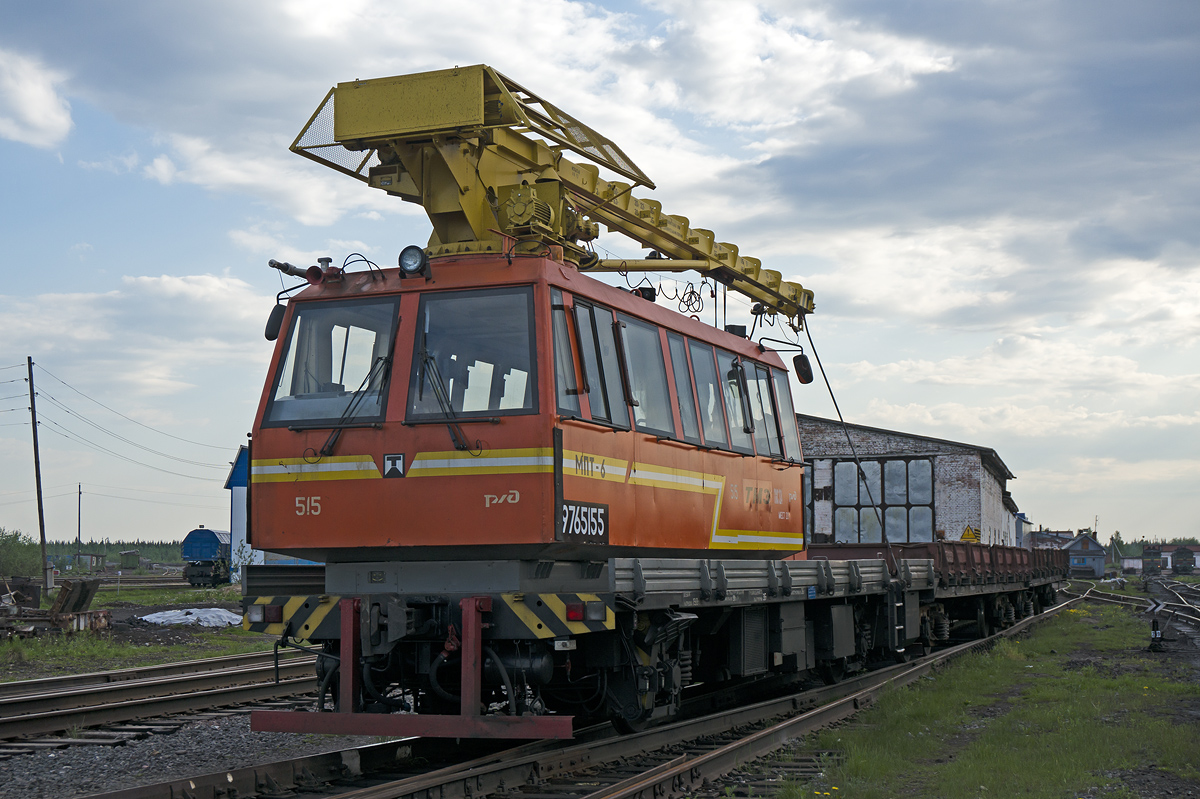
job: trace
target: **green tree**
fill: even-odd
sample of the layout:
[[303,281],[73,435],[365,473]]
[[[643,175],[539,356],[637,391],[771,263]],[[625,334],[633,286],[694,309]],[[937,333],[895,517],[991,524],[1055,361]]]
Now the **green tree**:
[[35,577],[41,575],[41,561],[39,544],[30,537],[17,530],[10,531],[0,526],[0,576],[24,576]]

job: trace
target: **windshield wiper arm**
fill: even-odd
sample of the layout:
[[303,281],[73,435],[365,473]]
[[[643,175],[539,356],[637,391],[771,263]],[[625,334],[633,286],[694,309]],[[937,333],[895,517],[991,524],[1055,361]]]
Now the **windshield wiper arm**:
[[430,384],[443,416],[447,419],[447,425],[455,449],[459,451],[468,451],[472,448],[466,438],[465,433],[457,422],[447,390],[435,360],[428,352],[423,350],[422,369],[422,383],[425,376],[428,376]]
[[357,413],[367,393],[365,389],[371,385],[377,375],[381,377],[380,385],[386,384],[386,374],[391,362],[391,356],[380,356],[376,360],[371,369],[355,392],[355,396],[348,404],[338,421],[333,425],[333,429],[329,437],[318,453],[320,457],[326,457],[332,454],[342,431],[346,428]]

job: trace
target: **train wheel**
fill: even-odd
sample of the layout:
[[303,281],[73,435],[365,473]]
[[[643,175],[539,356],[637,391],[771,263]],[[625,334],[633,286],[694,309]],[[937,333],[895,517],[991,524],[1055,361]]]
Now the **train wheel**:
[[616,716],[612,717],[612,723],[615,729],[621,734],[632,734],[644,731],[650,726],[650,713],[648,712],[634,719],[628,719],[623,716]]
[[832,685],[836,684],[844,679],[846,670],[844,658],[839,658],[831,661],[824,661],[819,664],[817,670],[819,676],[826,685]]

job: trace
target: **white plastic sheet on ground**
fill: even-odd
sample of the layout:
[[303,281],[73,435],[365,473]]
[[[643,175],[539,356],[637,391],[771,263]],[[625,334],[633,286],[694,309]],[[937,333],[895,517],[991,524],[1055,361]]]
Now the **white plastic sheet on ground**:
[[208,608],[206,609],[185,609],[159,612],[140,617],[145,621],[155,624],[164,625],[181,624],[188,625],[197,624],[207,627],[222,627],[242,624],[242,616],[221,608]]

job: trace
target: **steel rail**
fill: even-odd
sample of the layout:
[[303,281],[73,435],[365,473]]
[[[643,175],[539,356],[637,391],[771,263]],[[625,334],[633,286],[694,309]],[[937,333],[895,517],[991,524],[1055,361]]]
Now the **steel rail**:
[[[106,671],[23,680],[0,683],[0,700],[12,696],[51,692],[89,685],[99,685],[137,680],[154,679],[173,675],[195,673],[264,664],[274,663],[274,652],[268,651],[248,653]],[[280,652],[280,663],[303,659],[311,665],[316,660],[312,656],[292,651]]]
[[[104,686],[115,690],[104,692],[113,700],[71,707],[52,707],[42,710],[25,710],[16,715],[8,715],[8,707],[14,707],[19,711],[33,703],[21,697],[13,698],[0,719],[0,739],[55,733],[70,729],[137,720],[178,713],[272,699],[308,693],[316,689],[316,678],[310,665],[281,664],[279,683],[274,682],[274,667],[255,667],[262,680],[250,681],[249,670],[243,669],[223,677],[221,672],[148,681],[122,685]],[[45,708],[55,703],[44,694],[39,706]]]
[[[275,669],[274,664],[268,663],[192,673],[176,674],[145,679],[76,687],[54,691],[16,695],[0,699],[0,737],[6,737],[7,725],[24,717],[56,710],[75,710],[125,701],[147,699],[156,696],[201,691],[267,681],[274,679]],[[305,676],[314,669],[311,661],[293,660],[280,664],[279,672],[281,679]]]
[[[335,794],[340,799],[472,799],[559,777],[701,738],[780,716],[796,716],[826,723],[870,705],[887,686],[906,685],[926,675],[937,666],[974,650],[987,648],[1001,637],[1011,636],[1081,600],[1071,600],[1021,621],[988,638],[965,643],[906,664],[899,664],[852,678],[837,684],[728,710],[626,736],[617,736],[607,724],[580,730],[572,742],[538,741],[423,774]],[[234,788],[240,797],[273,791],[281,795],[288,790],[316,790],[316,783],[329,781],[328,773],[339,777],[386,769],[388,756],[396,760],[421,740],[411,740],[400,745],[395,742],[223,772],[98,795],[89,799],[172,799],[187,794],[203,799]],[[834,710],[823,707],[833,702]]]
[[[1091,587],[1082,594],[1076,595],[1091,601],[1129,606],[1147,612],[1154,606],[1155,600],[1127,596],[1100,591],[1091,581],[1075,581],[1087,583]],[[1200,624],[1200,609],[1182,597],[1176,594],[1183,604],[1163,602],[1164,609],[1171,609],[1174,617],[1185,619]],[[1176,593],[1164,585],[1163,589]]]

